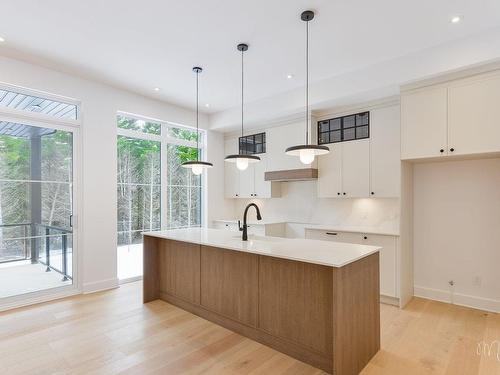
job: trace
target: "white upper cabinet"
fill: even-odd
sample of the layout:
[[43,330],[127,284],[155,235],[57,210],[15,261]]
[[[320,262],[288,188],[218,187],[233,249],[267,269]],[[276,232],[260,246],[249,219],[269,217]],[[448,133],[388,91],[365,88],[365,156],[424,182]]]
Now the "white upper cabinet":
[[[246,170],[240,171],[238,169],[239,177],[239,192],[238,196],[241,198],[249,198],[253,197],[255,189],[255,164],[249,164]],[[235,163],[231,166],[237,170]]]
[[412,92],[404,93],[401,97],[401,159],[412,159],[432,157],[445,155],[447,150],[447,87],[435,87],[430,89],[424,89]]
[[[268,168],[267,164],[268,158],[268,154],[258,154],[262,161],[255,163],[251,163],[246,170],[242,171],[238,170],[235,163],[231,163],[225,162],[225,198],[264,198],[279,197],[281,194],[281,184],[277,182],[264,181],[264,175]],[[225,155],[238,154],[238,138],[232,138],[225,141]]]
[[[225,198],[235,198],[239,196],[240,186],[240,180],[239,171],[234,163],[229,163],[224,161],[225,181]],[[225,156],[238,153],[238,138],[233,138],[225,140]]]
[[300,145],[305,143],[305,126],[304,121],[303,121],[281,126],[273,127],[266,130],[266,147],[268,159],[268,170],[271,171],[309,168],[310,167],[316,168],[316,161],[309,165],[305,165],[301,163],[298,157],[288,155],[284,154],[286,149],[291,146]]
[[461,155],[469,155],[500,152],[500,118],[497,113],[496,107],[500,101],[500,72],[488,73],[403,93],[401,100],[402,129],[401,140],[402,144],[401,155],[402,159],[432,158],[438,156]]
[[500,74],[460,81],[450,86],[448,94],[449,112],[448,147],[449,154],[460,155],[495,152],[500,151],[500,117],[498,111],[498,106],[500,102]]
[[400,175],[401,171],[400,152],[400,109],[399,105],[395,105],[374,110],[370,112],[370,194],[372,197],[387,198],[400,196]]
[[318,197],[327,198],[356,198],[369,196],[370,172],[370,152],[369,139],[359,140],[329,144],[331,153],[318,157]]
[[342,144],[340,143],[328,144],[330,149],[330,153],[318,157],[318,182],[317,184],[319,197],[333,197],[340,198],[342,195]]
[[342,195],[347,198],[353,198],[368,197],[370,188],[369,184],[370,166],[370,146],[369,139],[368,139],[354,141],[342,142]]

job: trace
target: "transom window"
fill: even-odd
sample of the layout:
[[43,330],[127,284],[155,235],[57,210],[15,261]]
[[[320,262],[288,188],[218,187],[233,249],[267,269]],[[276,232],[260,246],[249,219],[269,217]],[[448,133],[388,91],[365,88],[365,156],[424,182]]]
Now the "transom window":
[[44,97],[41,95],[36,95],[16,89],[17,90],[12,90],[5,88],[0,90],[0,107],[21,111],[39,113],[56,118],[76,120],[78,116],[77,112],[78,108],[76,104],[69,101]]
[[339,117],[318,122],[318,145],[324,144],[341,142],[369,138],[369,111],[355,114]]
[[258,154],[266,152],[266,136],[265,132],[261,133],[239,137],[239,154]]

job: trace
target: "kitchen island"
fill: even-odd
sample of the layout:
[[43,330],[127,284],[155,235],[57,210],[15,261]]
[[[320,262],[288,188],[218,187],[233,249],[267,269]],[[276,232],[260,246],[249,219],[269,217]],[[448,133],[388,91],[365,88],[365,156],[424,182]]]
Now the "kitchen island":
[[248,241],[243,241],[237,232],[215,229],[191,228],[144,233],[144,260],[143,293],[144,303],[161,299],[307,363],[331,373],[345,375],[358,374],[380,348],[379,267],[379,247],[314,240],[294,239],[249,235]]

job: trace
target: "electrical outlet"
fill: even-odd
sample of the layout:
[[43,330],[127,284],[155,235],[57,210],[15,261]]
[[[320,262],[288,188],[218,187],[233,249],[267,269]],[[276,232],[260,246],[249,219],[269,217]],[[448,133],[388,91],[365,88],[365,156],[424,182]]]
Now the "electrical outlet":
[[482,283],[482,278],[480,276],[476,276],[474,279],[474,285],[477,287],[481,287]]

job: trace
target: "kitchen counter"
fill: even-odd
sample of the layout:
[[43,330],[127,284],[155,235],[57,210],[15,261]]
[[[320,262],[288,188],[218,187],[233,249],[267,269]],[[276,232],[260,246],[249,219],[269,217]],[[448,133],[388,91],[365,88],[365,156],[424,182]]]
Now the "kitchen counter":
[[277,237],[250,235],[248,241],[241,241],[241,233],[216,229],[202,228],[188,228],[144,233],[144,235],[190,243],[216,247],[230,250],[263,255],[334,267],[342,267],[379,251],[380,247],[317,240],[301,239],[290,239]]
[[241,233],[222,229],[190,228],[144,233],[143,303],[160,299],[325,371],[332,374],[357,375],[380,348],[380,314],[379,247],[318,240],[292,239],[251,234],[248,241],[241,241]]

